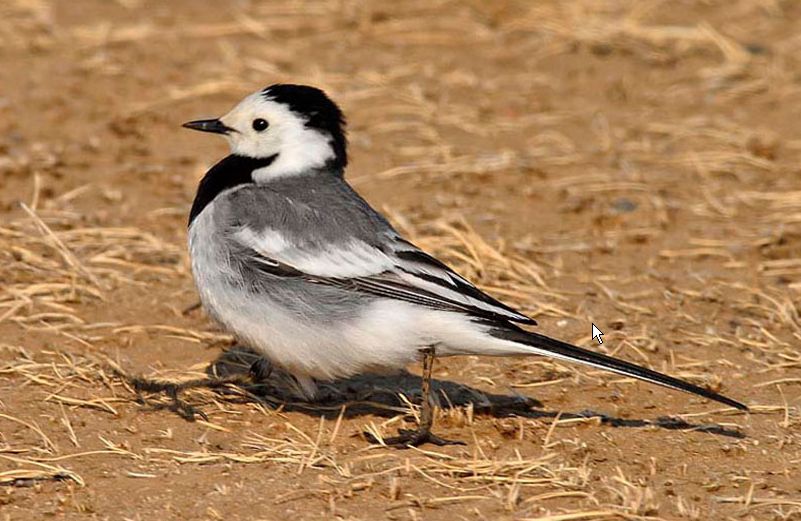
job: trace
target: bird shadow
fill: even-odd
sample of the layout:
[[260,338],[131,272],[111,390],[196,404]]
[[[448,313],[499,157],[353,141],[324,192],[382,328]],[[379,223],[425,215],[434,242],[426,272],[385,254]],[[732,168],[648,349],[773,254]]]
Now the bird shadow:
[[[228,392],[223,388],[218,391],[226,394],[229,400],[236,401],[256,400],[272,407],[281,407],[284,411],[305,413],[312,416],[333,419],[341,415],[348,418],[370,415],[389,417],[410,412],[404,396],[417,404],[421,398],[421,378],[407,371],[387,375],[373,374],[360,375],[327,383],[318,383],[318,391],[313,401],[300,398],[298,386],[293,377],[277,368],[271,368],[268,378],[253,382],[248,380],[253,363],[260,359],[259,355],[244,347],[236,346],[226,350],[206,368],[209,377],[242,377],[242,382],[237,385],[238,392]],[[432,384],[432,396],[436,405],[445,409],[472,406],[474,414],[497,418],[518,417],[537,419],[597,419],[602,424],[617,428],[649,428],[701,432],[719,436],[742,439],[746,437],[739,429],[712,423],[692,423],[679,418],[662,416],[652,419],[621,418],[588,409],[572,412],[547,410],[539,400],[517,394],[494,394],[449,380],[433,379]]]

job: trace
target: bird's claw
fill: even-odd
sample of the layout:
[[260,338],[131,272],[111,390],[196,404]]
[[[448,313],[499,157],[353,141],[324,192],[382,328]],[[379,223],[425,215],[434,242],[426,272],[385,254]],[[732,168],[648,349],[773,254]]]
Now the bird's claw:
[[204,421],[208,422],[209,419],[205,412],[194,407],[176,396],[177,397],[173,397],[172,403],[167,407],[171,410],[186,420],[192,422],[196,421],[196,417],[200,417]]
[[384,445],[401,449],[405,449],[422,445],[426,443],[430,443],[437,446],[460,445],[465,445],[463,441],[446,439],[432,433],[427,429],[419,429],[399,429],[399,435],[381,440],[377,439],[372,433],[366,432],[365,435],[369,442]]

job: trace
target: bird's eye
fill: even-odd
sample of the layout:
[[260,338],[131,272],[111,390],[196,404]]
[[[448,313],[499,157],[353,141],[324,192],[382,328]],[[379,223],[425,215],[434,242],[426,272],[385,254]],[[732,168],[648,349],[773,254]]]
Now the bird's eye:
[[258,132],[260,132],[268,128],[269,124],[265,119],[259,118],[252,121],[252,128]]

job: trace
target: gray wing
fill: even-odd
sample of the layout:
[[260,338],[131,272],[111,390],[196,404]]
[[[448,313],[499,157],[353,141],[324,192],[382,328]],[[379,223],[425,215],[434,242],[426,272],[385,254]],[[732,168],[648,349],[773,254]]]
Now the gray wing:
[[[240,194],[233,203],[238,217],[228,238],[235,243],[239,262],[245,262],[251,271],[270,277],[302,278],[313,283],[329,285],[367,294],[409,302],[439,310],[456,311],[495,321],[535,324],[534,320],[491,297],[438,260],[404,239],[376,212],[342,181],[336,192],[329,194],[316,185],[315,205],[308,204],[300,194],[290,198],[286,193],[286,188],[279,193],[262,189]],[[254,205],[262,211],[252,211],[249,219],[247,209]]]

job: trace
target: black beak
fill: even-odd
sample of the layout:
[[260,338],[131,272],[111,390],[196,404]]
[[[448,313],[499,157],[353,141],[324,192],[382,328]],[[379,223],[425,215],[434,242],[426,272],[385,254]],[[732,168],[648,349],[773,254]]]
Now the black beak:
[[183,127],[199,131],[223,134],[228,134],[235,131],[235,130],[225,125],[218,119],[210,119],[206,120],[200,120],[192,121],[182,124]]

